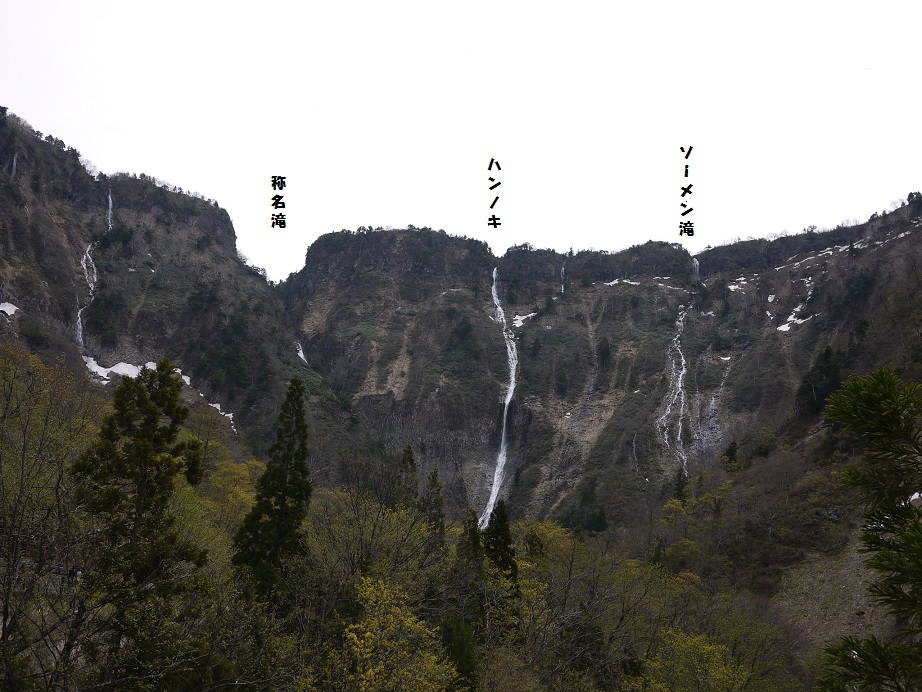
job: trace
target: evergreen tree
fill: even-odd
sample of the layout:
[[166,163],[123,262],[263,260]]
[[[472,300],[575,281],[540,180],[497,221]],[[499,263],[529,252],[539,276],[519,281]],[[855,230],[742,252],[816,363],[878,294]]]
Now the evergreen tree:
[[249,567],[258,592],[265,595],[274,590],[279,580],[279,569],[284,560],[301,552],[303,548],[302,523],[306,515],[312,488],[306,461],[308,455],[307,438],[308,434],[303,401],[305,394],[303,382],[296,377],[290,382],[285,400],[280,409],[276,431],[276,441],[270,448],[266,469],[258,481],[255,505],[247,516],[234,541],[236,552],[233,559],[234,564]]
[[917,385],[904,383],[891,372],[881,369],[862,377],[852,376],[838,392],[830,397],[826,413],[828,418],[863,436],[865,440],[864,458],[859,465],[847,469],[843,476],[845,483],[856,490],[864,507],[863,540],[865,551],[871,555],[866,563],[881,576],[869,586],[869,594],[895,617],[901,632],[891,641],[846,637],[840,643],[826,648],[825,671],[819,682],[822,689],[914,690],[922,687],[922,527],[922,511],[914,503],[922,490],[922,389]]
[[442,495],[442,487],[439,480],[437,467],[432,472],[429,477],[425,488],[419,499],[418,508],[425,520],[430,526],[439,543],[444,542],[445,528],[444,501]]
[[154,681],[181,674],[195,657],[194,635],[184,625],[194,620],[203,605],[204,581],[201,568],[206,564],[206,551],[181,537],[169,508],[176,475],[182,470],[191,484],[202,480],[201,447],[199,441],[177,442],[179,430],[189,411],[178,401],[182,384],[168,360],[162,360],[154,370],[143,369],[137,378],[124,378],[114,392],[114,412],[105,419],[97,442],[74,465],[77,500],[100,525],[100,550],[95,563],[89,564],[81,584],[82,600],[74,620],[88,626],[80,646],[86,665],[86,684],[144,689]]
[[412,447],[410,445],[406,445],[403,450],[400,462],[399,469],[397,493],[397,502],[411,507],[415,502],[418,491],[418,469]]
[[501,571],[510,579],[515,580],[517,576],[518,568],[515,558],[515,550],[512,544],[512,539],[504,500],[499,500],[491,514],[488,524],[483,534],[483,540],[486,557]]
[[477,564],[481,563],[484,557],[483,535],[479,528],[478,519],[477,514],[471,509],[469,509],[467,515],[462,521],[462,533],[458,540],[456,551],[458,560],[466,563]]

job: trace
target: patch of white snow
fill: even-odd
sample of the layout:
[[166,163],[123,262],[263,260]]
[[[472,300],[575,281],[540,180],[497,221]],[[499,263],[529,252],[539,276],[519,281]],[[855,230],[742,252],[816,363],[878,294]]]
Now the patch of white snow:
[[513,321],[512,319],[514,327],[521,328],[523,325],[525,320],[529,319],[537,315],[537,312],[534,312],[524,316],[518,315],[514,316]]

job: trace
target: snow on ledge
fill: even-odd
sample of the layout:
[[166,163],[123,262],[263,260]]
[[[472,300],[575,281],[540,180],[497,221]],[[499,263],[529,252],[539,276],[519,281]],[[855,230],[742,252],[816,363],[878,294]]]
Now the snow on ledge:
[[537,312],[534,312],[523,316],[519,315],[515,315],[513,319],[513,325],[518,328],[520,328],[524,325],[524,321],[528,319],[532,318],[537,315]]
[[8,316],[12,316],[20,309],[16,306],[8,302],[0,303],[0,311]]
[[[102,366],[93,358],[84,356],[83,359],[88,369],[95,375],[107,383],[112,374],[128,377],[135,378],[139,376],[142,366],[138,366],[128,363],[120,362],[108,368]],[[174,372],[179,375],[183,382],[187,385],[191,386],[191,379],[188,375],[183,375],[180,368],[175,368]],[[153,371],[158,365],[154,362],[148,362],[142,367]]]

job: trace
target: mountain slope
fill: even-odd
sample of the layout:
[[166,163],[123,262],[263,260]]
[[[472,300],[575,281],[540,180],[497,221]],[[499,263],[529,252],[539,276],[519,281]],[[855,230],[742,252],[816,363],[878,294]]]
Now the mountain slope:
[[[0,298],[21,308],[2,325],[51,358],[62,355],[76,369],[89,357],[105,367],[172,357],[201,398],[231,412],[242,436],[258,451],[271,437],[271,419],[291,374],[302,374],[312,395],[313,463],[318,478],[334,484],[348,474],[357,450],[373,449],[385,458],[412,444],[423,474],[438,466],[452,515],[487,506],[504,427],[504,400],[511,377],[504,329],[516,335],[516,385],[505,419],[508,451],[501,496],[508,498],[512,515],[553,516],[570,525],[592,529],[640,522],[662,506],[679,479],[714,465],[734,444],[740,459],[754,459],[780,443],[795,444],[812,430],[826,396],[848,373],[887,363],[912,379],[920,376],[919,252],[914,238],[922,222],[921,199],[860,226],[713,248],[692,259],[680,244],[650,242],[621,252],[558,253],[521,246],[496,259],[484,243],[426,229],[346,232],[322,236],[308,249],[304,268],[276,287],[238,257],[229,216],[215,204],[167,188],[147,176],[89,177],[73,150],[51,137],[42,139],[12,115],[0,119]],[[498,324],[493,296],[493,270],[506,325]],[[76,338],[78,311],[84,332],[82,347]]]

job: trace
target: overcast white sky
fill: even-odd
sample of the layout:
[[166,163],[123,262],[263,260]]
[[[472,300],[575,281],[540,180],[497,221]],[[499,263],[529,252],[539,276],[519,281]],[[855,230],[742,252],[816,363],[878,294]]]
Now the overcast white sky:
[[[540,247],[617,250],[650,239],[684,243],[692,252],[731,239],[862,220],[922,186],[919,92],[921,2],[805,2],[567,2],[295,2],[251,3],[163,0],[153,3],[56,0],[4,1],[0,19],[0,103],[39,129],[76,148],[103,172],[144,172],[217,200],[233,218],[240,250],[277,280],[302,267],[306,247],[322,233],[361,226],[425,226],[482,239],[498,254],[525,241]],[[271,229],[271,175],[286,175],[287,229]],[[693,212],[681,218],[680,187],[691,182]],[[678,236],[678,221],[694,220],[695,238]],[[486,224],[492,212],[501,219],[496,230]],[[503,171],[486,171],[492,156]],[[503,183],[490,193],[488,175]],[[694,146],[687,162],[678,148]]]

